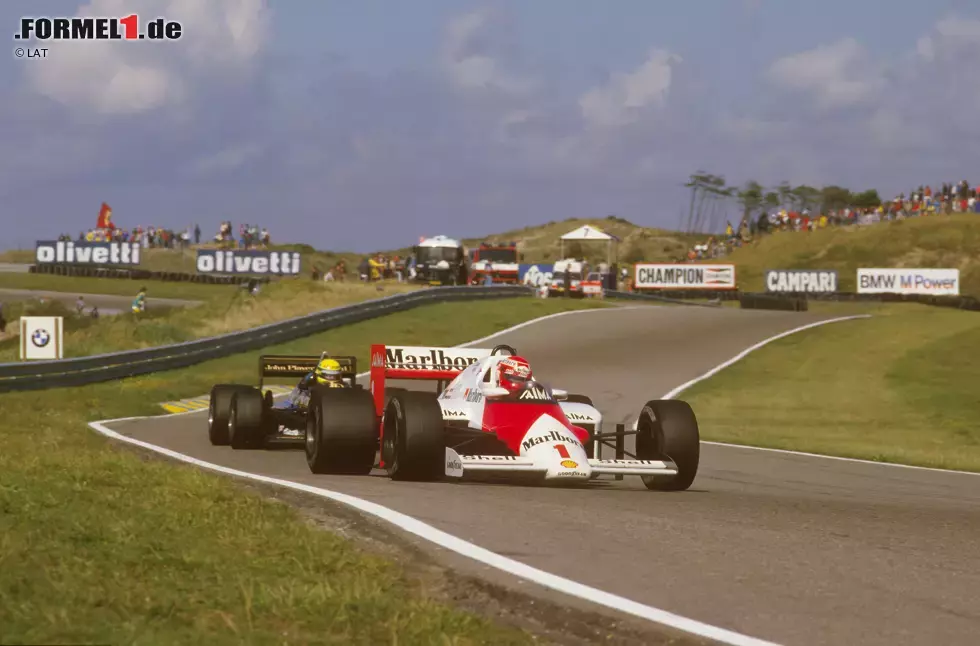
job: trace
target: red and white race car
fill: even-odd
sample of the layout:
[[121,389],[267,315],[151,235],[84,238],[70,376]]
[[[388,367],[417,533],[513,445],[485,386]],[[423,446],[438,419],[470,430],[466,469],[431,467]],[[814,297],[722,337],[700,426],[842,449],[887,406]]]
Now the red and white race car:
[[[637,475],[652,490],[685,490],[691,486],[698,470],[700,442],[697,420],[688,403],[677,400],[651,400],[642,405],[634,430],[617,424],[614,432],[602,432],[602,417],[589,398],[548,387],[534,379],[528,366],[509,345],[486,349],[418,347],[372,345],[369,389],[326,389],[317,391],[310,401],[305,440],[306,458],[312,473],[368,474],[375,467],[385,469],[394,480],[431,481],[489,474],[528,478],[553,482],[582,483],[604,475]],[[390,380],[432,380],[435,393],[386,386]],[[623,450],[626,435],[636,435],[634,455]],[[601,459],[602,446],[616,449],[615,459]]]

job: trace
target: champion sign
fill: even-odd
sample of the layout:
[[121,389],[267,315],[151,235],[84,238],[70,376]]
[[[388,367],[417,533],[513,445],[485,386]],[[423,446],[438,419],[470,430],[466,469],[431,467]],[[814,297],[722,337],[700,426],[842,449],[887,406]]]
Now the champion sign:
[[736,289],[735,265],[671,264],[635,264],[634,287],[642,289]]
[[765,275],[766,292],[795,293],[832,293],[837,291],[838,281],[838,273],[834,270],[768,270]]
[[857,270],[857,293],[877,294],[884,293],[909,294],[953,295],[959,295],[959,269],[894,269],[876,268],[868,269],[862,268]]
[[140,246],[138,242],[116,242],[60,241],[36,241],[35,260],[37,264],[75,264],[98,265],[135,266],[140,264]]
[[233,250],[198,249],[196,264],[198,273],[207,274],[247,274],[270,275],[298,275],[301,270],[301,257],[298,252],[284,251],[253,250],[243,251]]

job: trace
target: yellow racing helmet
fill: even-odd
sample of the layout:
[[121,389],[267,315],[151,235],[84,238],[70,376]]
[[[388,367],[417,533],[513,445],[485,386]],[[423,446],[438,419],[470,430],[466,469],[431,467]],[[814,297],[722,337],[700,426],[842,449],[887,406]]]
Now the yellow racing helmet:
[[341,382],[342,372],[341,367],[338,361],[329,358],[325,358],[320,361],[315,370],[315,379],[318,384],[332,384]]

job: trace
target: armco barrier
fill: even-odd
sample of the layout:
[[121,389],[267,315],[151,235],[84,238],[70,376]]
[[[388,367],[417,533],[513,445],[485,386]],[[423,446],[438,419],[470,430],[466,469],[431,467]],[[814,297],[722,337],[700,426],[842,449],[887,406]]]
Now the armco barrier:
[[154,280],[172,282],[187,282],[222,285],[235,285],[254,280],[261,283],[266,283],[270,281],[270,276],[226,275],[198,274],[191,273],[160,271],[154,271],[136,268],[128,268],[93,266],[89,265],[44,264],[30,266],[27,272],[32,273],[79,277],[107,278],[137,280]]
[[532,290],[523,286],[466,286],[462,287],[434,287],[336,308],[239,332],[177,344],[70,359],[0,364],[0,392],[34,390],[85,385],[190,366],[198,363],[293,340],[339,327],[434,303],[532,295]]
[[917,303],[940,307],[947,307],[972,311],[980,311],[980,299],[973,296],[938,296],[923,294],[866,294],[853,292],[809,293],[744,292],[733,290],[658,290],[649,292],[605,292],[612,297],[639,300],[674,300],[681,301],[686,299],[739,300],[748,295],[779,299],[804,299],[808,301],[863,302],[896,302]]
[[[636,292],[626,292],[611,290],[605,290],[604,294],[606,298],[613,298],[625,300],[661,302],[691,306],[714,307],[718,307],[721,302],[702,302],[694,300],[686,300],[680,297],[671,297],[648,293]],[[711,297],[706,297],[702,294],[697,294],[696,298],[702,299]]]
[[741,309],[758,309],[792,311],[803,312],[808,311],[808,301],[805,297],[795,296],[785,296],[781,294],[753,293],[741,293],[739,300]]

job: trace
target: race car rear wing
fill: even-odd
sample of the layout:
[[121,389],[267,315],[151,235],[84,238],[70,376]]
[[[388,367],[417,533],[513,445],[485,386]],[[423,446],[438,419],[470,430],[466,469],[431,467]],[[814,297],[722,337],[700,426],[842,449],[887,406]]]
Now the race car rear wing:
[[261,390],[266,378],[301,378],[316,368],[319,362],[325,358],[332,358],[340,364],[342,373],[342,378],[350,383],[351,387],[355,384],[357,372],[356,360],[355,356],[331,356],[325,352],[318,356],[312,355],[260,355],[259,360],[259,389]]
[[386,380],[391,379],[420,380],[430,380],[442,383],[453,379],[469,366],[491,354],[492,349],[401,346],[389,346],[374,343],[371,347],[371,360],[370,377],[371,389],[376,405],[376,411],[379,416],[383,413],[385,400],[384,395]]

